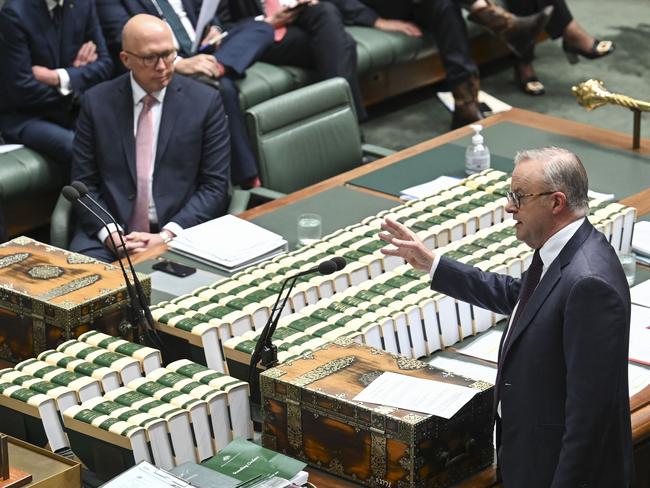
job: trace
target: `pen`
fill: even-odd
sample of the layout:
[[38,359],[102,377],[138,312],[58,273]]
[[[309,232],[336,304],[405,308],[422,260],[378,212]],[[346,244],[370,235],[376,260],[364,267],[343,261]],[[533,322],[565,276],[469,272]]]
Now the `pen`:
[[218,42],[224,39],[228,34],[228,32],[222,32],[220,35],[215,37],[207,43],[199,47],[198,50],[199,53],[203,53],[207,51],[208,50]]

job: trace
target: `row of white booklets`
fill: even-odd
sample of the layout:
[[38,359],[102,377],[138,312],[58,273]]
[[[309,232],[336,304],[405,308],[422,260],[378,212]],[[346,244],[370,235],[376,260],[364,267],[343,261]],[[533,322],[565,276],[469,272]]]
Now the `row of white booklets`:
[[[254,435],[250,412],[248,384],[185,359],[162,366],[159,351],[91,330],[74,340],[61,344],[56,350],[46,351],[34,358],[0,371],[0,406],[42,421],[49,446],[53,451],[69,447],[82,458],[81,450],[91,441],[98,441],[121,447],[132,453],[133,462],[147,461],[166,469],[187,462],[200,462],[211,457],[236,438],[250,439]],[[76,449],[74,439],[84,440]]]

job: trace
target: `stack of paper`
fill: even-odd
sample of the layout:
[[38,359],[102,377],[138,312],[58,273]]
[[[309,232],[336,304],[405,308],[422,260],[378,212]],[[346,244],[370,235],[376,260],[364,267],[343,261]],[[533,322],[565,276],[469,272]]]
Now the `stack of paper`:
[[650,365],[650,318],[647,312],[647,308],[632,304],[631,310],[629,347],[629,360],[639,364]]
[[231,215],[227,215],[185,230],[168,245],[175,252],[203,261],[227,272],[233,272],[281,253],[288,249],[287,241],[281,236],[252,223]]
[[400,199],[403,201],[425,198],[448,188],[458,185],[461,180],[460,178],[445,176],[441,176],[426,183],[407,188],[400,192]]
[[650,256],[650,222],[640,221],[635,223],[633,236],[632,241],[632,248],[634,252],[647,256]]

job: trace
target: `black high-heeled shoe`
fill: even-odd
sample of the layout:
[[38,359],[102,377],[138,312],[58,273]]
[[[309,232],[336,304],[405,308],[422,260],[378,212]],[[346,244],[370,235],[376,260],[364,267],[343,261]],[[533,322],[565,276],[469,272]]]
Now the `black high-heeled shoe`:
[[515,82],[521,91],[526,94],[532,96],[539,96],[545,94],[545,88],[542,82],[535,76],[523,77],[519,68],[516,64],[514,68],[515,78]]
[[615,45],[613,41],[595,39],[590,51],[586,51],[570,45],[563,38],[562,47],[570,64],[576,64],[579,60],[579,55],[588,59],[595,59],[603,57],[612,53],[615,49]]

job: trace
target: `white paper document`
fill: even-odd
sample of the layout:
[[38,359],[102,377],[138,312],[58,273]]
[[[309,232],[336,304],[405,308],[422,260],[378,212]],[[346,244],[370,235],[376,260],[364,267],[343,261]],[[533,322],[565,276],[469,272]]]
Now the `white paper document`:
[[631,397],[640,392],[650,384],[650,367],[632,364],[630,362],[628,370],[629,396]]
[[371,403],[390,406],[402,409],[425,413],[449,419],[474,397],[480,390],[467,387],[418,378],[391,372],[385,372],[354,398],[354,400]]
[[632,305],[631,311],[629,349],[629,360],[635,362],[647,365],[650,365],[650,328],[650,315],[647,308],[636,305]]
[[429,361],[429,364],[439,369],[477,381],[483,381],[491,384],[495,384],[496,380],[497,371],[496,367],[485,365],[481,365],[458,359],[450,358],[442,356],[436,356]]
[[[478,98],[479,103],[486,105],[489,110],[485,110],[482,106],[481,110],[485,116],[511,110],[512,106],[479,89]],[[438,92],[437,95],[440,100],[450,112],[454,112],[455,105],[453,96],[451,92]]]
[[640,221],[635,223],[634,227],[634,231],[632,241],[632,250],[637,253],[642,254],[646,256],[650,256],[650,222],[644,221]]
[[[650,308],[650,280],[647,280],[634,286],[630,289],[631,303],[634,304],[645,307]],[[650,310],[646,313],[650,314]]]
[[479,336],[468,345],[457,347],[456,350],[461,353],[470,356],[496,363],[498,362],[498,351],[503,331],[494,329],[485,332]]
[[220,0],[203,0],[196,26],[196,33],[195,38],[192,44],[192,52],[196,52],[202,39],[206,25],[209,23],[216,13]]
[[448,188],[455,186],[462,180],[459,178],[451,177],[443,175],[431,181],[404,189],[400,193],[400,198],[402,201],[406,201],[428,197]]
[[24,146],[20,144],[0,144],[0,154],[2,154],[17,150],[23,148]]
[[169,247],[174,251],[209,263],[221,269],[232,272],[273,256],[287,250],[287,241],[279,235],[250,222],[241,219],[232,215],[224,216],[184,230],[181,234],[169,243]]
[[161,488],[182,488],[191,487],[192,485],[156,467],[145,461],[143,461],[114,478],[102,486],[102,488],[150,488],[154,487]]

